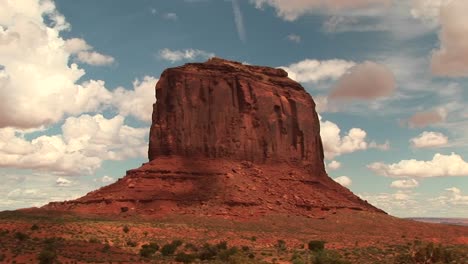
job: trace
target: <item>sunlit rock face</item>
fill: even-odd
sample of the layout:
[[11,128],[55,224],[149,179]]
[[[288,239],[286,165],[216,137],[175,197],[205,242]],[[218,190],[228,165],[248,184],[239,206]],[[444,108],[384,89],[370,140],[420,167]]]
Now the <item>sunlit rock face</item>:
[[292,161],[298,161],[312,165],[319,174],[324,174],[322,142],[320,138],[319,123],[314,101],[301,85],[287,77],[287,73],[280,69],[247,65],[216,58],[203,63],[192,63],[179,67],[167,69],[163,73],[156,87],[157,102],[154,107],[150,136],[149,159],[152,160],[159,156],[175,155],[189,157],[197,157],[224,158],[249,161],[258,163]]

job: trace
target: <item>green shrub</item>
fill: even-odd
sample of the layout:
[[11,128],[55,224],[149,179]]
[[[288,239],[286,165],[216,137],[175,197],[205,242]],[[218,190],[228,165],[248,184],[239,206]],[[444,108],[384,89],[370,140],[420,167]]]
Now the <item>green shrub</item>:
[[325,246],[325,241],[315,240],[308,242],[308,249],[311,251],[320,251],[324,250]]
[[181,252],[182,253],[178,253],[175,258],[175,261],[185,263],[191,263],[195,261],[197,257],[193,254],[188,254]]
[[150,257],[156,253],[159,249],[159,245],[155,243],[151,243],[143,245],[141,249],[140,250],[140,255],[143,257],[149,258]]

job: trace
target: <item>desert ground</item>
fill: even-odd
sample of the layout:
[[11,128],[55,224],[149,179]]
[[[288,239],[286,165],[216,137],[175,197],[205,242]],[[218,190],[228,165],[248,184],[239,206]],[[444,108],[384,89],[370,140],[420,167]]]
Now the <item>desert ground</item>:
[[2,212],[0,216],[0,258],[3,263],[260,263],[460,263],[468,263],[468,227],[415,222],[410,220],[404,220],[379,213],[348,210],[345,209],[321,219],[298,216],[270,215],[248,219],[213,216],[171,215],[161,218],[142,218],[135,216],[120,217],[88,216],[37,210]]

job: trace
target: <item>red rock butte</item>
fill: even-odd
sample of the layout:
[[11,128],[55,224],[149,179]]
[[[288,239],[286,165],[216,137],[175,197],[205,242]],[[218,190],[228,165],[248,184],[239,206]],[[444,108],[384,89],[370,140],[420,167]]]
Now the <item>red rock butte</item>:
[[219,215],[233,217],[248,217],[275,214],[292,214],[313,217],[324,217],[339,210],[357,210],[383,213],[328,177],[324,167],[324,158],[318,117],[313,99],[300,84],[288,78],[284,70],[243,64],[218,58],[213,58],[204,63],[190,63],[164,71],[156,86],[156,102],[153,109],[148,152],[149,162],[136,169],[127,171],[127,175],[116,182],[92,192],[76,200],[50,203],[44,209],[83,213],[158,216],[169,214]]

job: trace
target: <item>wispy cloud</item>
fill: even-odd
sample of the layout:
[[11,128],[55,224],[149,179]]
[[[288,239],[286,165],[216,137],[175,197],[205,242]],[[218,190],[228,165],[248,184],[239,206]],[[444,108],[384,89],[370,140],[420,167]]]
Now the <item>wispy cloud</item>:
[[176,13],[167,13],[163,15],[163,18],[168,20],[177,21],[178,19],[178,17]]
[[288,40],[292,42],[299,43],[301,42],[301,36],[296,34],[289,34],[287,37]]
[[246,33],[243,21],[243,17],[239,4],[237,0],[232,0],[232,4],[234,16],[234,18],[238,35],[241,41],[245,43],[246,41]]

